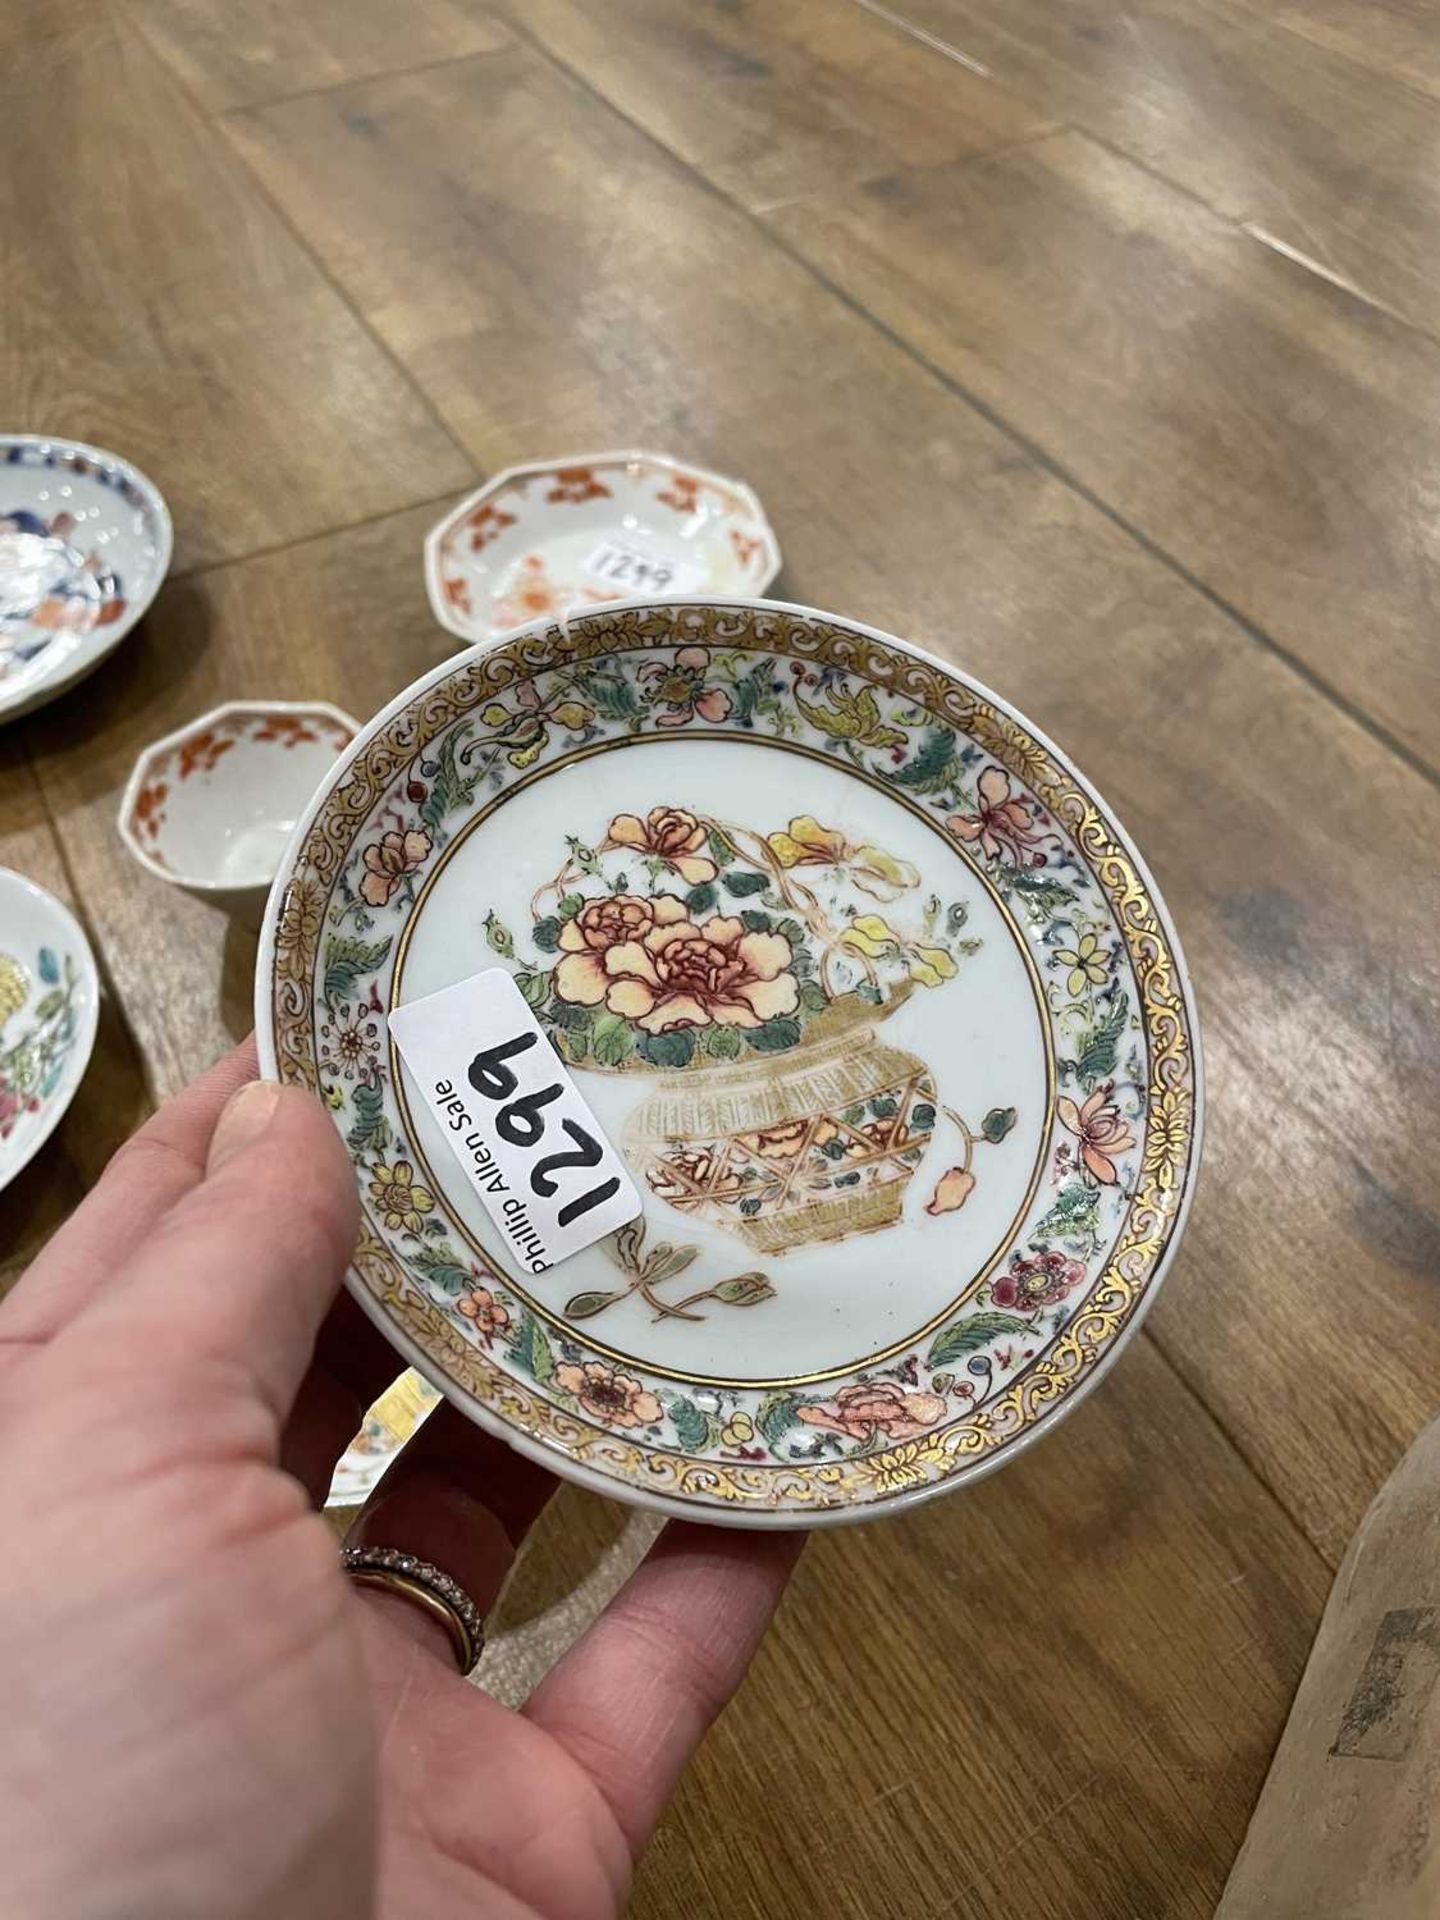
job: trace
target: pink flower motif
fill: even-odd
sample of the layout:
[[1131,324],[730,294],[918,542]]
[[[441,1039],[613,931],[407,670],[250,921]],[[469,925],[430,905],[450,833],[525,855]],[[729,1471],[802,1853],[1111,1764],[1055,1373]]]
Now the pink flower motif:
[[1082,1263],[1052,1250],[1028,1256],[1017,1254],[1012,1259],[1009,1269],[995,1278],[990,1287],[995,1306],[1026,1314],[1036,1312],[1042,1307],[1059,1303],[1084,1278],[1085,1269]]
[[[778,933],[749,931],[740,919],[715,914],[698,926],[684,917],[658,921],[644,936],[607,947],[602,958],[590,953],[568,955],[556,972],[556,987],[562,998],[582,1005],[605,1005],[651,1034],[713,1024],[751,1029],[796,1010],[799,986],[791,969],[792,952],[788,941]],[[652,903],[657,908],[674,897],[661,895]]]
[[363,899],[374,908],[384,907],[405,876],[417,870],[430,853],[433,843],[428,832],[416,829],[403,833],[392,831],[385,833],[380,841],[372,843],[364,849],[363,862],[366,869],[360,888]]
[[914,1438],[933,1427],[945,1414],[945,1401],[932,1393],[907,1393],[893,1380],[852,1383],[840,1389],[832,1400],[800,1407],[797,1417],[803,1422],[866,1443],[878,1435],[897,1441]]
[[1107,1082],[1090,1095],[1081,1108],[1072,1099],[1063,1095],[1056,1101],[1056,1110],[1063,1126],[1081,1140],[1080,1156],[1093,1179],[1101,1185],[1116,1185],[1119,1177],[1114,1158],[1134,1147],[1135,1140],[1112,1098],[1113,1087]]
[[582,1409],[592,1417],[611,1425],[627,1428],[653,1424],[661,1418],[663,1409],[658,1398],[632,1377],[596,1362],[588,1362],[583,1365],[564,1363],[555,1368],[554,1379],[562,1390],[575,1395]]
[[490,1290],[482,1286],[477,1286],[460,1296],[456,1303],[458,1312],[473,1324],[483,1343],[488,1347],[496,1337],[503,1336],[510,1328],[511,1317],[505,1306],[498,1301]]
[[686,646],[677,650],[672,663],[650,661],[641,666],[637,677],[645,688],[649,704],[666,709],[657,716],[657,724],[673,728],[687,724],[696,716],[713,725],[721,723],[730,713],[732,704],[729,694],[719,687],[706,688],[704,682],[710,659],[708,650],[695,646]]
[[977,788],[978,804],[976,813],[951,816],[946,823],[950,832],[966,843],[977,843],[987,859],[996,860],[1004,853],[1017,865],[1043,865],[1045,860],[1040,835],[1033,827],[1026,803],[1012,792],[1010,778],[1000,767],[990,766],[980,775]]

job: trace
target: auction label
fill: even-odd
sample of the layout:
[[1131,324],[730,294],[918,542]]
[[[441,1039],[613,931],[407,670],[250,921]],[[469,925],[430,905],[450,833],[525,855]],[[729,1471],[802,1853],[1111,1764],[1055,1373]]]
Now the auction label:
[[538,1275],[641,1214],[643,1201],[621,1157],[610,1144],[508,972],[495,967],[390,1012],[389,1028],[417,1090],[435,1114],[461,1167],[523,1269]]

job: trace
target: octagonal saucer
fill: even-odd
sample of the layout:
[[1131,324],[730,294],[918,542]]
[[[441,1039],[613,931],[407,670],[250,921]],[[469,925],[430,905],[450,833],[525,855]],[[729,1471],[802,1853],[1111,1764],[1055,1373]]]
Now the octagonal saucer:
[[516,466],[498,474],[449,512],[426,541],[426,579],[433,610],[443,626],[464,640],[483,645],[538,618],[646,595],[761,595],[773,581],[781,564],[779,548],[757,496],[743,483],[652,452],[613,451]]

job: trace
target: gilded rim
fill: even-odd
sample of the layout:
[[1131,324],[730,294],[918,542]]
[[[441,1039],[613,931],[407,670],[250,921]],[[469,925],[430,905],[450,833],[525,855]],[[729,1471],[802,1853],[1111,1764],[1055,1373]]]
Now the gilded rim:
[[1058,1339],[1002,1392],[971,1411],[913,1440],[839,1461],[751,1466],[642,1445],[553,1405],[461,1337],[438,1307],[417,1296],[367,1219],[350,1279],[359,1301],[399,1348],[469,1414],[525,1452],[594,1488],[674,1512],[733,1524],[787,1526],[861,1519],[977,1477],[1018,1452],[1094,1385],[1146,1311],[1180,1236],[1193,1192],[1203,1104],[1198,1038],[1187,976],[1169,918],[1140,859],[1101,801],[1042,735],[993,695],[932,656],[888,635],[816,611],[774,603],[666,602],[613,606],[565,625],[541,622],[493,648],[458,655],[398,699],[365,730],[297,830],[270,901],[257,976],[257,1023],[264,1071],[316,1089],[320,1079],[308,1035],[318,931],[281,967],[275,933],[290,878],[331,886],[378,795],[442,728],[517,682],[545,670],[663,645],[731,646],[827,665],[916,705],[930,721],[970,738],[1041,800],[1069,835],[1109,904],[1139,989],[1148,1074],[1142,1168],[1107,1265]]

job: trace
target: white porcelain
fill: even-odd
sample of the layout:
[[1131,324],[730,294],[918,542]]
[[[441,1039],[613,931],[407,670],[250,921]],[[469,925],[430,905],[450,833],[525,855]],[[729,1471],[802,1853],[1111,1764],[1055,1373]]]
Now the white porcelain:
[[71,912],[44,888],[17,872],[0,868],[0,1190],[7,1186],[31,1159],[56,1127],[77,1090],[94,1046],[100,994],[95,963],[84,934]]
[[426,542],[426,581],[432,606],[442,626],[470,643],[485,644],[536,619],[636,597],[760,596],[782,566],[779,547],[756,494],[742,483],[660,454],[624,450],[576,455],[506,469],[464,500],[433,528]]
[[[1183,1229],[1198,1166],[1202,1102],[1199,1039],[1180,947],[1152,879],[1101,796],[1017,711],[937,657],[844,618],[773,602],[695,602],[601,607],[453,657],[377,715],[333,772],[292,842],[272,896],[258,961],[256,1019],[262,1071],[319,1090],[352,1159],[366,1224],[349,1282],[362,1306],[404,1356],[482,1427],[589,1487],[676,1514],[753,1527],[817,1525],[889,1513],[982,1476],[1048,1432],[1115,1360],[1155,1296]],[[538,1275],[521,1266],[469,1177],[474,1140],[400,1064],[387,1014],[496,965],[507,970],[642,1191],[641,1217]]]
[[230,912],[258,917],[295,824],[334,763],[359,730],[358,721],[326,702],[238,701],[222,705],[148,746],[135,762],[121,805],[117,828],[127,848],[148,872]]
[[173,544],[170,516],[158,489],[142,472],[114,454],[81,443],[29,435],[0,435],[0,719],[15,717],[51,699],[97,665],[133,627],[150,605],[168,569]]

